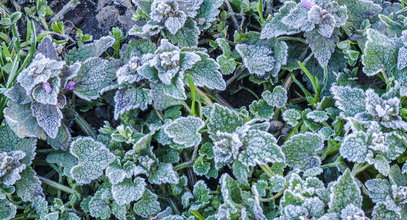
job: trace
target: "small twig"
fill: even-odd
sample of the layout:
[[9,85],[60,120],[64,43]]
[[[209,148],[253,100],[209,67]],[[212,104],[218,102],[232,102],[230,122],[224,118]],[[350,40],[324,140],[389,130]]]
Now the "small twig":
[[76,191],[71,188],[64,185],[63,185],[51,180],[44,177],[38,176],[39,179],[44,183],[54,188],[70,194],[76,194]]

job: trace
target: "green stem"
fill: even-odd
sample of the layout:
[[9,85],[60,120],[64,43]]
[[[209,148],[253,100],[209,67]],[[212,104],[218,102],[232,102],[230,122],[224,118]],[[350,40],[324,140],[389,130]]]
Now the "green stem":
[[371,164],[366,164],[362,166],[360,165],[362,164],[356,164],[354,167],[354,169],[352,171],[353,176],[356,176],[363,171],[367,169],[370,165]]
[[257,9],[261,23],[262,24],[266,23],[265,22],[264,16],[263,13],[263,0],[259,0],[259,2],[257,6]]
[[96,140],[97,138],[97,137],[91,126],[89,125],[83,117],[78,114],[77,115],[74,120],[77,125],[81,128],[81,130],[91,137]]
[[275,176],[275,175],[271,169],[267,164],[263,164],[265,165],[259,165],[260,167],[270,178]]
[[76,191],[75,191],[71,188],[64,185],[58,183],[54,181],[48,179],[44,177],[38,176],[38,177],[41,181],[49,186],[53,187],[54,188],[70,194],[76,194]]
[[196,215],[194,216],[198,218],[198,220],[205,220],[205,217],[201,215],[198,211],[194,210],[191,210],[191,213],[194,215]]
[[305,40],[297,37],[285,36],[280,36],[282,37],[278,37],[275,39],[282,41],[293,41],[300,42],[304,44],[307,44]]
[[196,115],[195,104],[196,100],[195,87],[194,83],[191,77],[189,76],[187,76],[188,81],[190,90],[191,90],[191,97],[192,95],[191,100],[192,98],[191,105],[191,115],[195,116]]

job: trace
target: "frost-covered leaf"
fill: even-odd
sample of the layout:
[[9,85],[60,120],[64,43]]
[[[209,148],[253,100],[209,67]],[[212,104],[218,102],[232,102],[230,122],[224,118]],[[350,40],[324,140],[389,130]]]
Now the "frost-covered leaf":
[[385,176],[388,176],[390,171],[390,162],[382,155],[377,155],[372,161],[374,166],[377,170],[378,171]]
[[343,219],[356,218],[360,218],[364,219],[365,218],[365,214],[363,210],[359,207],[358,207],[353,204],[349,204],[340,212],[341,214],[341,218]]
[[206,175],[209,171],[211,167],[211,166],[210,162],[203,160],[205,159],[201,156],[196,159],[193,166],[193,169],[196,174],[200,176]]
[[295,8],[296,4],[295,2],[291,1],[286,1],[283,6],[279,9],[278,13],[274,14],[273,18],[268,22],[265,25],[262,29],[260,38],[263,39],[270,39],[283,35],[287,35],[294,34],[300,32],[299,30],[291,27],[283,22],[282,21],[283,18],[288,15],[291,10]]
[[41,182],[37,176],[35,172],[31,167],[27,167],[21,174],[21,179],[18,180],[15,185],[16,189],[17,196],[18,196],[24,201],[33,201],[37,196],[42,195],[43,195],[42,187],[41,186]]
[[138,215],[144,218],[146,218],[152,215],[156,214],[161,211],[160,203],[157,200],[158,196],[153,193],[149,190],[145,190],[143,195],[141,199],[137,202],[135,204],[133,208],[133,211]]
[[153,184],[162,184],[167,183],[174,184],[178,184],[179,180],[178,174],[176,172],[173,168],[173,165],[168,163],[160,163],[158,166],[157,170],[150,174],[148,181]]
[[83,184],[87,184],[101,176],[103,172],[108,166],[111,163],[115,160],[115,155],[109,152],[109,151],[100,141],[96,141],[89,137],[80,137],[75,140],[71,143],[70,153],[75,156],[78,160],[78,164],[71,169],[71,175],[74,180],[79,183]]
[[89,101],[97,99],[101,94],[114,88],[116,83],[116,72],[119,67],[121,60],[107,60],[95,57],[89,59],[82,63],[82,65],[76,77],[72,79],[76,83],[76,87],[73,90],[75,94],[81,98]]
[[351,134],[346,136],[343,141],[339,150],[342,157],[343,157],[352,162],[356,162],[360,163],[364,162],[369,151],[368,152],[367,138],[365,133],[361,132],[355,132]]
[[397,63],[397,49],[394,41],[386,36],[373,29],[368,29],[367,32],[367,42],[366,42],[362,57],[362,62],[364,66],[363,69],[364,73],[369,76],[373,76],[382,71],[386,73],[388,72],[392,72],[395,67]]
[[242,58],[244,66],[247,68],[250,73],[260,77],[265,75],[265,73],[271,71],[274,67],[275,60],[272,54],[273,51],[269,48],[265,46],[261,45],[238,44],[237,43],[236,49]]
[[100,198],[94,197],[89,202],[89,211],[91,216],[95,218],[107,219],[108,218],[111,216],[111,210],[108,203]]
[[216,20],[217,15],[219,14],[219,10],[218,8],[223,4],[223,0],[204,0],[197,12],[197,15],[195,16],[195,20],[198,21],[199,29],[204,30],[210,27],[212,22]]
[[278,108],[283,108],[287,102],[288,98],[287,95],[287,91],[281,86],[277,86],[275,87],[274,88],[272,92],[271,92],[267,90],[262,93],[262,98],[271,106]]
[[163,93],[162,85],[156,84],[155,84],[152,89],[151,92],[151,98],[153,102],[154,107],[158,110],[163,110],[169,107],[177,105],[181,105],[181,101],[164,94]]
[[280,72],[282,66],[287,64],[288,56],[288,44],[283,41],[274,41],[272,45],[273,49],[273,56],[275,60],[274,66],[271,72],[271,76],[276,77]]
[[226,132],[233,132],[237,129],[236,128],[242,125],[243,125],[243,120],[236,111],[215,103],[212,108],[211,114],[210,115],[208,127],[211,134],[215,135],[217,131]]
[[307,113],[306,117],[309,119],[311,119],[316,122],[321,123],[327,121],[329,117],[327,113],[325,111],[315,110],[313,111],[312,111],[308,113]]
[[61,111],[58,106],[46,104],[46,105],[40,103],[34,102],[31,105],[32,115],[35,117],[38,124],[45,132],[50,138],[56,138],[60,127],[61,125],[61,121],[63,117],[63,115]]
[[358,113],[364,112],[365,110],[365,101],[366,97],[365,93],[362,89],[349,87],[350,86],[332,86],[331,91],[334,97],[336,106],[341,110],[342,110],[345,117],[352,117],[356,115]]
[[197,46],[198,44],[198,40],[200,32],[198,27],[196,21],[192,20],[193,19],[188,18],[185,23],[185,25],[174,34],[166,34],[165,36],[173,43],[183,47],[190,47]]
[[84,61],[90,58],[97,57],[98,57],[103,54],[106,50],[114,44],[115,40],[113,37],[107,36],[99,39],[90,44],[87,44],[80,48],[71,50],[65,57],[65,59],[68,63],[72,63],[78,61]]
[[244,141],[247,145],[244,149],[239,155],[239,161],[241,161],[243,165],[248,166],[263,165],[269,163],[284,162],[284,155],[281,150],[281,148],[277,145],[277,141],[274,136],[266,132],[257,130],[249,131],[245,140]]
[[57,164],[61,167],[63,168],[63,174],[68,177],[71,177],[70,170],[71,172],[72,167],[76,165],[78,161],[77,158],[68,153],[62,152],[60,153],[52,153],[47,155],[46,160],[48,163],[52,163]]
[[393,208],[386,206],[388,205],[384,202],[378,202],[373,209],[373,211],[372,215],[374,220],[387,219],[401,219],[401,216],[399,212],[394,210],[391,209]]
[[324,146],[323,139],[319,135],[312,133],[306,132],[308,133],[294,135],[283,145],[282,149],[286,157],[287,165],[293,168],[297,168],[302,170],[306,170],[315,167],[319,167],[321,163],[319,156],[314,156],[317,151],[321,150]]
[[138,177],[133,180],[127,179],[120,183],[116,184],[112,186],[112,196],[116,203],[120,205],[125,205],[129,204],[133,201],[135,201],[139,200],[142,196],[144,192],[146,184],[145,183],[143,178]]
[[0,128],[0,152],[23,151],[25,154],[24,158],[22,158],[21,162],[25,164],[27,166],[31,165],[31,162],[34,158],[36,154],[35,152],[36,148],[37,140],[33,138],[24,138],[24,139],[17,137],[13,131],[11,130],[9,126],[4,126]]
[[187,17],[187,16],[184,12],[180,12],[173,16],[169,17],[165,20],[164,25],[169,32],[173,35],[177,33],[184,25],[186,21]]
[[403,47],[399,49],[398,56],[397,68],[400,70],[405,68],[406,66],[407,68],[407,47]]
[[239,160],[235,160],[232,166],[232,170],[234,177],[242,183],[246,185],[248,185],[248,179],[250,175],[250,168],[246,166],[241,162]]
[[374,17],[375,15],[379,14],[382,9],[380,5],[376,2],[371,0],[335,0],[341,5],[345,5],[347,8],[348,14],[347,12],[348,18],[346,22],[346,27],[350,27],[355,30],[360,28],[360,26],[365,19],[370,19]]
[[48,137],[47,139],[47,143],[51,145],[54,149],[61,150],[68,150],[69,147],[72,141],[71,133],[70,132],[68,128],[68,127],[63,124],[62,124],[58,131],[57,136],[56,138],[52,138]]
[[0,199],[0,218],[4,220],[7,220],[14,219],[15,216],[17,212],[17,207],[12,203],[5,199]]
[[27,137],[36,137],[40,138],[45,139],[46,136],[44,132],[38,124],[35,119],[32,115],[32,111],[29,104],[21,105],[9,100],[8,103],[8,107],[4,109],[4,116],[8,124],[18,137],[22,138]]
[[149,90],[143,88],[139,88],[129,87],[130,88],[126,88],[118,90],[114,98],[115,104],[114,118],[117,120],[119,117],[121,115],[128,111],[139,108],[142,110],[146,110],[149,104],[151,103],[150,92]]
[[295,109],[289,109],[285,111],[284,111],[282,115],[283,116],[283,120],[287,122],[290,126],[294,127],[298,124],[298,120],[302,119],[301,118],[301,113],[300,113]]
[[186,71],[186,75],[187,74],[191,77],[194,82],[196,86],[202,87],[204,86],[210,89],[214,89],[222,91],[226,89],[226,83],[222,77],[222,75],[219,71],[219,66],[216,62],[215,60],[211,59],[208,55],[204,54],[201,55],[201,60],[194,64],[194,65],[191,70]]
[[50,37],[49,35],[45,37],[38,46],[36,52],[39,53],[43,54],[46,57],[50,59],[58,60],[59,58],[55,47],[53,44],[51,36]]
[[219,55],[216,60],[219,66],[219,68],[222,74],[224,75],[228,75],[232,73],[233,73],[236,68],[237,64],[235,60],[232,58],[227,57],[224,55]]
[[356,207],[360,208],[362,204],[362,200],[361,191],[359,187],[351,173],[349,169],[347,169],[342,176],[340,176],[336,183],[332,186],[331,194],[330,195],[329,210],[333,212],[339,212],[343,209],[350,204],[352,204]]
[[312,29],[313,29],[314,25],[308,19],[308,7],[304,6],[301,2],[300,4],[298,4],[291,10],[290,11],[287,16],[285,16],[282,20],[283,23],[290,27],[294,29],[299,29],[302,31],[308,31]]
[[260,119],[271,119],[274,115],[274,108],[267,103],[267,102],[263,100],[258,100],[260,101],[254,101],[250,104],[249,109],[250,107],[250,112],[256,117]]
[[389,182],[385,179],[372,179],[365,182],[365,185],[368,191],[368,194],[370,198],[374,202],[376,203],[381,201],[385,201],[386,198],[389,193],[391,193],[391,186]]
[[8,185],[14,185],[17,180],[21,179],[20,172],[21,172],[26,168],[25,164],[21,163],[21,160],[25,157],[25,153],[22,151],[18,150],[16,151],[4,152],[0,152],[0,179],[3,184]]
[[200,118],[192,116],[187,116],[189,117],[185,117],[179,118],[173,121],[166,126],[164,130],[167,135],[176,143],[179,144],[184,145],[187,147],[192,147],[199,144],[201,141],[201,135],[199,132],[200,129],[204,127],[204,123]]
[[336,43],[338,42],[338,38],[335,34],[328,38],[315,31],[311,31],[304,34],[307,42],[313,53],[318,62],[322,67],[328,65],[330,59],[336,47]]

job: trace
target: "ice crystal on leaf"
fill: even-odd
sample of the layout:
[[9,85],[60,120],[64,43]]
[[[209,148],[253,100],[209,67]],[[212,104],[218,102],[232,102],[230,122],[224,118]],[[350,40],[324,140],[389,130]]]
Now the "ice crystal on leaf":
[[173,121],[165,127],[164,131],[175,143],[187,146],[187,147],[191,147],[197,145],[201,142],[201,134],[197,132],[204,126],[204,122],[199,118],[190,116],[189,117],[183,118],[179,118]]
[[71,169],[71,174],[73,179],[82,184],[86,184],[96,179],[102,175],[104,170],[108,167],[109,164],[113,162],[115,158],[114,154],[110,153],[108,149],[100,142],[96,141],[89,137],[80,137],[71,143],[70,153],[75,156],[78,160],[78,164]]
[[348,168],[339,178],[336,183],[333,184],[330,196],[330,200],[329,205],[330,211],[339,212],[344,209],[351,204],[355,206],[360,208],[362,203],[363,199],[361,195],[361,191],[353,176]]

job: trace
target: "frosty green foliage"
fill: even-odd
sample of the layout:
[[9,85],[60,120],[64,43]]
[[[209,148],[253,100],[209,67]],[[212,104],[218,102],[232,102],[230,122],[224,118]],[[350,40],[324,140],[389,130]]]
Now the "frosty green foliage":
[[5,199],[0,199],[0,218],[5,220],[9,220],[14,218],[17,212],[17,210],[16,206],[12,203]]
[[260,119],[271,119],[274,115],[274,108],[267,103],[267,102],[263,100],[258,100],[260,101],[255,101],[250,104],[249,109],[250,107],[250,112],[256,117]]
[[49,163],[58,164],[62,169],[63,167],[63,175],[68,176],[66,177],[71,177],[71,173],[70,172],[72,168],[72,167],[76,165],[78,160],[72,155],[68,153],[64,152],[62,153],[56,153],[48,154],[46,160]]
[[289,109],[285,111],[284,111],[282,115],[283,116],[283,120],[287,122],[289,125],[293,127],[297,125],[298,124],[298,120],[301,119],[301,113],[294,109]]
[[135,201],[139,200],[142,196],[144,192],[146,183],[145,185],[144,179],[137,177],[137,178],[133,180],[127,179],[120,183],[116,184],[112,186],[112,196],[118,205],[124,205],[129,204],[133,201]]
[[145,190],[143,195],[141,199],[137,202],[135,203],[133,207],[133,211],[138,215],[144,218],[146,218],[149,216],[156,214],[161,211],[160,203],[157,200],[157,195],[156,195],[149,190]]
[[385,200],[387,196],[391,191],[391,186],[389,182],[385,179],[373,179],[366,181],[365,185],[369,193],[368,194],[370,198],[373,202],[377,203],[381,201],[385,201]]
[[346,23],[346,27],[348,27],[352,29],[358,29],[362,23],[365,19],[370,19],[381,12],[382,8],[377,2],[370,0],[337,0],[337,2],[341,5],[345,5],[347,8],[348,13],[348,18]]
[[346,136],[340,148],[340,154],[345,158],[350,161],[359,163],[364,162],[368,153],[367,139],[367,135],[362,132],[356,132]]
[[288,14],[296,5],[296,3],[292,1],[285,1],[283,6],[279,9],[278,13],[276,13],[270,21],[271,22],[267,22],[261,32],[261,38],[264,39],[269,39],[277,37],[281,35],[286,35],[295,34],[299,32],[297,29],[291,27],[283,22],[282,23],[282,18],[283,18],[288,15]]
[[24,155],[21,159],[21,163],[25,164],[27,166],[31,165],[31,163],[34,158],[36,154],[35,152],[36,148],[37,140],[33,138],[20,138],[16,136],[9,126],[8,127],[7,125],[0,128],[0,152],[2,153],[11,152],[15,152],[19,151],[23,153],[24,153]]
[[158,166],[157,170],[156,170],[149,176],[148,181],[153,184],[165,184],[163,183],[177,184],[179,180],[179,178],[177,174],[174,170],[172,164],[166,163],[160,163]]
[[318,62],[321,66],[326,66],[328,63],[330,59],[332,54],[335,50],[338,39],[337,36],[333,35],[329,38],[320,34],[319,32],[313,31],[312,32],[308,32],[305,34],[306,40],[314,55]]
[[109,164],[113,162],[115,158],[114,154],[110,153],[108,149],[100,142],[96,141],[89,137],[80,137],[75,140],[71,143],[70,153],[75,156],[78,160],[78,164],[71,169],[71,175],[73,179],[79,183],[84,184],[90,183],[91,181],[96,179],[102,175],[104,170],[108,167]]
[[341,110],[345,117],[350,117],[354,116],[358,113],[363,112],[365,109],[365,94],[363,90],[358,88],[353,88],[348,86],[342,87],[344,86],[333,86],[332,88],[331,86],[331,91],[334,97],[336,106]]
[[41,185],[41,182],[37,176],[35,172],[31,167],[27,167],[21,174],[20,173],[21,177],[15,184],[16,190],[17,195],[24,201],[33,201],[38,195],[42,195],[43,193]]
[[141,88],[135,88],[129,87],[131,88],[126,88],[118,90],[114,98],[115,100],[115,111],[114,115],[115,119],[118,119],[120,115],[121,115],[128,111],[139,108],[143,110],[147,109],[148,103],[149,105],[151,101],[150,94],[149,90]]
[[17,180],[21,179],[20,172],[22,172],[26,167],[26,165],[21,163],[20,160],[21,160],[26,156],[24,152],[19,150],[18,151],[2,152],[0,152],[0,180],[6,185],[14,185]]
[[397,49],[394,41],[386,36],[373,29],[367,29],[367,37],[368,39],[365,46],[364,53],[362,56],[362,62],[364,66],[363,68],[364,72],[369,76],[375,75],[380,72],[384,71],[385,72],[391,72],[395,66],[397,62]]
[[85,61],[90,58],[97,57],[101,56],[106,50],[114,44],[115,40],[113,37],[107,36],[99,39],[90,44],[87,44],[80,48],[71,50],[65,57],[65,60],[69,63],[71,63],[79,61]]
[[167,125],[164,130],[168,137],[172,138],[173,141],[178,144],[184,145],[187,147],[191,147],[197,145],[201,142],[201,135],[198,131],[204,126],[204,122],[199,118],[191,116],[188,117],[178,118]]
[[216,134],[218,131],[223,132],[231,132],[235,131],[237,127],[243,125],[243,119],[239,116],[238,112],[235,111],[224,106],[218,104],[214,104],[210,114],[210,118],[208,126],[209,130],[211,134]]
[[341,212],[341,218],[344,219],[352,218],[355,219],[366,219],[365,214],[362,209],[358,207],[353,204],[350,204],[344,208]]
[[309,119],[312,119],[313,121],[321,123],[327,121],[329,117],[327,113],[324,111],[315,110],[310,112],[305,116]]
[[242,58],[243,59],[243,63],[250,73],[260,77],[265,75],[267,71],[268,72],[272,70],[274,66],[274,59],[272,55],[271,55],[273,51],[269,48],[265,46],[261,45],[259,45],[237,44],[239,45],[236,45],[236,49]]
[[271,106],[278,108],[283,108],[287,102],[287,91],[281,86],[277,86],[275,87],[274,88],[272,92],[271,92],[267,90],[262,93],[262,98]]
[[59,130],[59,128],[61,125],[61,121],[63,117],[63,115],[59,107],[55,105],[46,104],[42,104],[37,102],[33,102],[31,106],[32,114],[36,119],[38,124],[44,131],[48,136],[52,138],[56,138]]
[[321,162],[319,157],[315,155],[316,151],[321,150],[324,146],[323,139],[319,135],[312,133],[305,133],[303,134],[298,134],[293,136],[283,145],[282,149],[286,157],[287,165],[291,167],[300,169],[304,171],[311,168],[320,166]]
[[363,200],[361,194],[359,187],[351,173],[348,168],[339,178],[336,183],[333,184],[330,196],[329,209],[334,212],[339,212],[351,204],[355,206],[360,208]]
[[93,57],[83,62],[77,76],[71,79],[78,84],[73,90],[76,95],[81,98],[89,101],[94,100],[100,97],[103,93],[112,89],[115,87],[116,76],[116,72],[119,67],[120,61],[114,60],[107,60],[96,57]]

